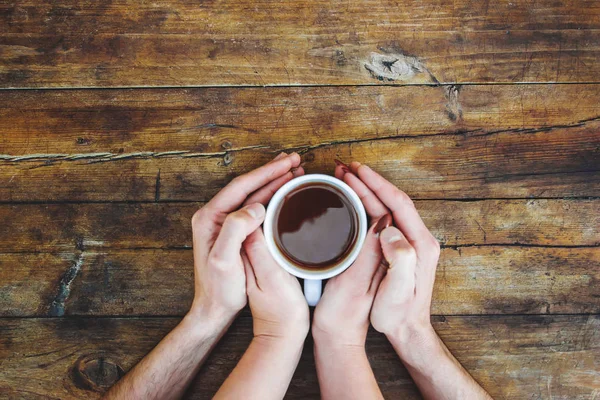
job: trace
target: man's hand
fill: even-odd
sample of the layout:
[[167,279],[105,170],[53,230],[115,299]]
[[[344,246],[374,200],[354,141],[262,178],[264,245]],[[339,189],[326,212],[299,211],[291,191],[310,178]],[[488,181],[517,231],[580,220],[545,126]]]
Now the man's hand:
[[346,174],[345,180],[357,192],[369,214],[375,216],[391,213],[395,226],[388,227],[381,232],[379,239],[388,267],[377,291],[371,313],[371,321],[375,329],[386,335],[426,398],[471,399],[486,399],[490,396],[481,388],[451,354],[436,334],[430,322],[430,308],[437,264],[440,253],[439,243],[427,229],[410,198],[404,193],[367,166],[353,162],[349,168],[353,174]]
[[287,155],[282,153],[275,160],[256,170],[236,178],[221,191],[204,207],[195,214],[192,220],[195,281],[195,294],[192,308],[177,327],[172,331],[139,363],[107,393],[106,398],[115,399],[177,399],[181,396],[214,346],[224,333],[237,313],[246,303],[246,281],[244,261],[241,254],[242,244],[247,237],[260,226],[264,218],[264,205],[276,190],[296,175],[303,173],[300,163],[300,157],[296,154]]

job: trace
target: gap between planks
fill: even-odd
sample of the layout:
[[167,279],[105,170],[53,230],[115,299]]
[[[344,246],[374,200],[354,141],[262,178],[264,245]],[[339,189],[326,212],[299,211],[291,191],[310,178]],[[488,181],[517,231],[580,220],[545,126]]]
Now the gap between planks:
[[342,88],[353,87],[429,87],[452,86],[504,86],[527,85],[599,85],[600,81],[559,82],[553,81],[520,81],[518,82],[450,82],[428,83],[375,83],[353,84],[276,84],[254,85],[162,85],[151,86],[147,85],[131,86],[75,86],[53,87],[48,86],[32,87],[0,87],[0,91],[29,91],[44,90],[48,91],[71,90],[119,90],[172,89],[208,89],[231,88],[239,89],[274,88],[303,88],[336,87]]

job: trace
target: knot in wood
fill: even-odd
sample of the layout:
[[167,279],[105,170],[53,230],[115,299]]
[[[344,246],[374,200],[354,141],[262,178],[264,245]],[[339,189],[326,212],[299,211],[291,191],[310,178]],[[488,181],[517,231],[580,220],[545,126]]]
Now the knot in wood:
[[104,392],[118,381],[124,374],[124,370],[119,365],[112,361],[107,359],[103,356],[84,356],[76,362],[72,370],[72,378],[74,383],[77,387],[85,390],[89,390],[97,392]]

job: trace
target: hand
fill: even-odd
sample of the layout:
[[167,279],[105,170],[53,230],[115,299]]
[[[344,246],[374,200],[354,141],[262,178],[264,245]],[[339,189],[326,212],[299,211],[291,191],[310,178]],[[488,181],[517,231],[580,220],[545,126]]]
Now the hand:
[[439,243],[427,229],[412,202],[408,196],[367,166],[353,161],[350,167],[354,174],[346,174],[346,181],[358,194],[370,215],[376,216],[391,213],[395,225],[382,230],[380,237],[381,247],[389,267],[377,291],[371,312],[371,322],[376,330],[405,343],[429,339],[435,336],[430,320],[430,308],[436,269],[440,251]]
[[[379,239],[383,254],[389,267],[383,270],[384,275],[377,290],[371,311],[371,322],[376,330],[386,335],[422,393],[425,399],[449,398],[454,399],[491,399],[488,395],[451,354],[434,330],[430,322],[430,310],[432,294],[440,248],[439,244],[425,226],[409,197],[368,167],[354,161],[350,167],[342,166],[337,167],[346,171],[342,179],[356,191],[371,218],[381,218],[391,213],[395,225],[382,229]],[[338,393],[348,384],[336,387]],[[374,283],[378,280],[379,270],[374,276]]]
[[[391,224],[392,220],[390,214],[374,215],[367,210],[370,219],[374,222],[368,232],[362,249],[353,265],[343,273],[331,279],[327,283],[322,297],[315,310],[312,331],[316,341],[325,342],[339,346],[351,346],[364,347],[369,324],[369,315],[377,289],[385,273],[386,268],[381,266],[383,256],[379,242],[379,235],[382,230]],[[344,175],[349,173],[346,166],[338,165],[335,171],[335,176],[339,179],[344,180]],[[354,180],[359,181],[355,176]],[[350,177],[350,182],[354,181]]]
[[[310,322],[308,306],[298,280],[278,265],[271,255],[267,247],[262,228],[258,228],[247,238],[243,245],[244,252],[242,254],[246,275],[246,287],[253,319],[254,338],[283,339],[297,339],[303,342],[308,332]],[[254,197],[251,201],[257,201],[267,205],[275,191],[266,191],[259,197]],[[303,175],[304,170],[300,167],[294,171],[294,177]]]
[[303,343],[310,325],[308,306],[301,289],[298,279],[291,275],[277,264],[268,251],[262,229],[259,228],[251,234],[244,243],[244,249],[247,256],[245,264],[246,268],[246,281],[248,298],[253,318],[253,329],[255,338],[263,338],[267,340],[290,340]]
[[[264,207],[276,190],[296,175],[304,172],[299,168],[300,158],[296,153],[289,155],[282,153],[269,163],[249,173],[235,178],[208,203],[194,214],[192,220],[195,281],[195,296],[189,315],[212,315],[216,318],[230,320],[247,304],[245,268],[241,254],[242,244],[248,235],[255,231],[264,220],[265,211]],[[242,204],[246,204],[243,208],[239,209]]]

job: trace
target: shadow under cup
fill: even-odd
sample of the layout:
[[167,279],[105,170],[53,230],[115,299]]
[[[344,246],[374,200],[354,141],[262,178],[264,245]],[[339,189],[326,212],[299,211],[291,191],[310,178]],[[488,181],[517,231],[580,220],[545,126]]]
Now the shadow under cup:
[[295,276],[305,279],[305,294],[310,305],[315,305],[320,297],[321,287],[321,280],[330,278],[342,272],[349,267],[356,258],[366,235],[366,215],[363,205],[354,191],[342,181],[327,175],[314,174],[303,176],[290,181],[276,192],[268,206],[264,228],[265,236],[269,250],[279,265]]

